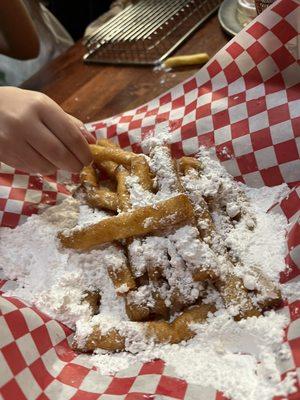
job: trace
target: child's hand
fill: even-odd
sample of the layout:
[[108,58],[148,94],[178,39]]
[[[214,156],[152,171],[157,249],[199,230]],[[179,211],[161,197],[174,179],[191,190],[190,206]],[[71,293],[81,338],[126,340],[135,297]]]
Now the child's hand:
[[66,113],[53,101],[48,97],[40,93],[9,87],[1,87],[0,92],[0,161],[26,172],[48,175],[54,173],[58,168],[74,172],[80,171],[83,167],[91,162],[91,155],[88,144],[83,135],[92,140],[92,135],[85,131],[82,123]]

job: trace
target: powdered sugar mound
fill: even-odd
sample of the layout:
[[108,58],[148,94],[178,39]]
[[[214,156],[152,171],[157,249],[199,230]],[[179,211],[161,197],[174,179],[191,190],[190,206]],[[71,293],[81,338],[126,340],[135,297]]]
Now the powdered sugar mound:
[[[196,339],[192,340],[185,344],[175,345],[148,345],[147,348],[135,355],[125,353],[108,355],[100,352],[92,357],[92,361],[102,373],[118,372],[120,365],[124,369],[137,362],[144,362],[159,358],[163,359],[167,365],[175,370],[177,376],[197,385],[204,387],[212,386],[222,391],[233,400],[270,400],[276,395],[284,395],[294,391],[295,377],[291,372],[282,383],[277,364],[280,360],[276,353],[280,353],[283,336],[283,330],[288,321],[285,316],[271,311],[267,316],[258,318],[254,317],[236,323],[223,309],[205,323],[194,328],[198,331]],[[292,355],[285,354],[285,358]]]
[[126,318],[122,299],[118,298],[107,272],[107,265],[111,265],[117,268],[124,262],[124,255],[112,246],[93,250],[88,253],[81,253],[60,248],[56,238],[59,231],[65,228],[73,228],[79,220],[82,225],[97,221],[103,217],[104,213],[98,212],[91,212],[76,200],[72,199],[67,199],[59,205],[52,207],[39,216],[35,215],[29,218],[26,223],[13,230],[5,229],[0,229],[0,266],[3,270],[6,277],[10,279],[18,278],[16,287],[5,294],[15,296],[37,306],[49,315],[73,328],[80,318],[86,319],[90,314],[88,304],[82,301],[84,291],[98,290],[102,293],[101,304],[101,311]]
[[178,183],[173,161],[170,155],[169,148],[162,146],[155,146],[151,151],[150,168],[155,175],[158,182],[158,192],[157,196],[161,196],[161,200],[165,198],[174,196],[178,194]]
[[131,208],[133,209],[137,207],[141,207],[151,205],[155,203],[155,195],[149,191],[144,190],[142,186],[140,185],[138,177],[134,175],[131,175],[126,178],[126,185],[128,189],[130,194],[130,198]]
[[149,205],[154,205],[161,201],[171,198],[179,194],[178,185],[178,180],[175,167],[168,148],[163,146],[155,146],[151,151],[151,157],[148,161],[151,171],[155,176],[154,183],[157,188],[157,193],[155,194],[151,193],[150,191],[144,190],[139,181],[138,177],[133,175],[126,178],[126,185],[130,195],[131,208],[141,207]]
[[[273,282],[279,282],[279,273],[285,269],[285,263],[282,255],[286,250],[285,235],[286,219],[283,215],[273,214],[272,213],[266,214],[258,205],[256,197],[252,197],[249,201],[256,218],[256,226],[254,230],[249,230],[244,220],[234,226],[236,227],[228,232],[225,241],[226,245],[231,248],[233,253],[243,264],[243,268],[240,272],[240,276],[250,274],[253,267],[261,269]],[[259,193],[258,189],[254,189],[255,193]],[[262,192],[267,193],[263,188]],[[258,200],[261,198],[259,194]]]
[[[281,381],[279,366],[282,357],[290,358],[287,348],[282,347],[283,333],[288,321],[284,314],[272,312],[263,317],[234,321],[228,310],[224,310],[220,295],[213,286],[193,281],[192,272],[199,265],[218,269],[221,274],[227,261],[219,246],[229,251],[231,259],[235,261],[235,272],[243,278],[245,286],[251,290],[257,288],[256,276],[252,273],[255,267],[259,269],[274,282],[278,282],[279,273],[284,270],[285,238],[286,220],[281,216],[265,212],[273,203],[288,194],[286,184],[276,188],[250,189],[236,183],[228,173],[216,162],[210,159],[206,151],[200,150],[200,158],[204,168],[198,179],[186,177],[182,179],[187,192],[193,194],[196,203],[216,197],[221,193],[222,202],[212,215],[219,237],[211,239],[211,247],[199,238],[198,230],[192,226],[185,226],[163,237],[135,238],[128,247],[131,267],[136,277],[142,277],[150,266],[160,268],[165,282],[155,288],[168,307],[172,301],[172,290],[177,289],[187,304],[193,304],[198,298],[201,291],[206,292],[206,302],[214,302],[218,311],[209,317],[205,324],[192,326],[196,333],[195,339],[177,345],[155,345],[144,340],[144,324],[129,321],[125,311],[123,298],[117,295],[107,271],[108,267],[118,269],[126,262],[124,252],[114,245],[103,246],[83,253],[61,248],[56,238],[60,230],[79,229],[107,217],[105,212],[94,210],[76,200],[67,199],[61,205],[50,208],[41,215],[30,217],[25,224],[13,230],[7,229],[0,230],[0,265],[9,279],[17,279],[16,286],[6,294],[19,297],[37,306],[48,314],[72,327],[76,326],[76,340],[81,347],[95,326],[104,334],[115,328],[126,337],[126,351],[118,354],[108,354],[99,349],[92,358],[92,362],[97,365],[102,373],[114,373],[135,363],[161,358],[176,371],[178,376],[198,385],[210,386],[222,391],[233,400],[270,400],[275,396],[286,395],[294,390],[294,376],[290,373]],[[152,139],[155,144],[150,167],[159,179],[158,191],[155,195],[144,191],[136,177],[129,177],[127,183],[133,208],[151,204],[179,193],[177,179],[166,147],[160,148],[157,144],[166,142],[163,135]],[[88,304],[83,301],[85,291],[97,291],[101,294],[100,314],[91,316]],[[137,303],[151,305],[154,282],[150,282],[148,286],[141,286],[134,294]],[[283,293],[292,297],[294,291],[299,289],[299,281],[283,286]],[[126,292],[127,287],[122,287],[120,292]],[[245,190],[250,200],[244,194]]]
[[241,184],[240,185],[243,190],[246,194],[251,203],[255,206],[256,203],[260,207],[255,207],[262,212],[267,212],[271,206],[285,198],[289,194],[290,190],[288,186],[285,183],[274,187],[270,187],[266,186],[259,188],[251,188],[245,185]]
[[170,239],[174,244],[178,253],[186,263],[187,267],[190,267],[191,270],[195,269],[200,266],[204,269],[217,269],[217,260],[213,252],[208,245],[204,242],[199,240],[199,234],[198,230],[194,227],[190,226],[184,226],[176,231],[174,234],[169,236]]
[[[300,287],[300,278],[298,277],[297,277],[292,280],[286,283],[282,286],[282,291],[285,298],[287,298],[289,302],[293,302],[299,299]],[[294,309],[295,314],[297,313],[296,309],[295,311]]]
[[77,225],[78,228],[82,228],[91,224],[96,223],[103,219],[107,217],[107,213],[101,210],[95,209],[92,208],[87,205],[83,204],[80,204],[79,209],[79,214],[78,218]]
[[148,154],[150,150],[156,146],[161,146],[169,143],[170,139],[169,124],[167,121],[160,123],[158,128],[157,126],[153,131],[149,132],[148,136],[141,141],[141,145],[145,154]]

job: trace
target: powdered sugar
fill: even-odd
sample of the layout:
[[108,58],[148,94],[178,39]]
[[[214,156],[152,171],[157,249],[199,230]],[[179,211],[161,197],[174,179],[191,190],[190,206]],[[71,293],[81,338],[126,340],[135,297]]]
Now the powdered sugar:
[[170,240],[172,241],[175,246],[178,253],[186,263],[187,267],[190,267],[192,270],[200,266],[201,266],[205,269],[206,268],[217,269],[217,260],[213,252],[205,242],[199,240],[199,234],[198,230],[194,227],[190,226],[185,226],[178,229],[174,234],[169,236]]
[[107,265],[119,266],[124,260],[124,256],[112,246],[91,251],[87,254],[61,249],[57,241],[56,237],[59,230],[72,227],[79,221],[85,225],[91,221],[91,214],[97,222],[103,213],[87,211],[87,207],[72,199],[66,199],[61,205],[50,208],[40,216],[33,215],[27,222],[13,230],[7,229],[0,230],[0,265],[8,279],[18,278],[17,287],[5,294],[16,296],[38,306],[43,311],[73,328],[80,317],[84,319],[90,315],[88,303],[83,302],[83,290],[101,290],[101,312],[112,315],[120,315],[126,319],[123,304],[116,294],[111,281],[107,273]]
[[[170,306],[172,291],[175,287],[191,302],[198,298],[200,291],[205,290],[207,294],[206,300],[215,302],[218,310],[215,315],[211,315],[205,324],[192,326],[197,333],[196,337],[188,342],[177,345],[155,345],[144,340],[143,325],[128,320],[122,297],[117,295],[107,272],[107,267],[120,268],[125,260],[123,252],[114,246],[106,246],[84,253],[62,249],[56,239],[57,232],[62,229],[78,229],[106,218],[107,213],[95,211],[75,200],[68,199],[60,205],[50,208],[43,215],[30,217],[27,222],[14,230],[4,229],[0,231],[0,264],[9,279],[18,279],[17,286],[7,294],[17,296],[37,306],[48,314],[72,327],[76,326],[78,343],[83,345],[86,337],[91,333],[94,326],[100,325],[102,334],[116,327],[126,338],[126,352],[119,354],[106,354],[99,350],[92,358],[92,362],[99,367],[101,373],[115,372],[134,363],[160,358],[164,359],[169,367],[175,368],[176,374],[189,382],[205,386],[213,386],[234,400],[269,400],[276,395],[285,395],[293,390],[293,376],[289,373],[284,381],[280,381],[280,357],[290,357],[287,351],[282,349],[283,330],[289,321],[283,313],[270,312],[267,316],[235,322],[229,312],[223,309],[219,293],[210,286],[204,288],[200,283],[193,281],[191,273],[197,264],[206,265],[217,269],[222,257],[222,250],[215,261],[215,255],[206,242],[200,242],[196,228],[188,225],[164,237],[150,237],[133,240],[129,247],[130,261],[135,276],[142,276],[150,265],[160,266],[168,284],[158,288],[161,297]],[[224,244],[229,248],[231,257],[238,260],[235,272],[241,276],[249,289],[258,288],[252,267],[261,269],[273,282],[277,282],[279,273],[284,270],[285,236],[286,221],[282,216],[264,213],[272,204],[287,193],[286,185],[270,189],[252,189],[236,184],[226,172],[202,151],[200,155],[204,168],[204,174],[198,179],[183,179],[185,185],[198,199],[223,194],[225,211],[213,213],[214,220]],[[133,207],[150,204],[178,192],[173,167],[169,162],[164,149],[161,153],[158,147],[151,168],[159,178],[158,193],[147,197],[134,177],[128,180]],[[99,290],[101,297],[101,312],[91,317],[89,306],[83,299],[83,291]],[[152,287],[141,286],[135,295],[139,304],[151,301]],[[283,291],[290,294],[299,283]],[[243,194],[245,190],[249,198],[249,204]],[[122,286],[119,292],[125,292],[128,288]],[[251,222],[255,223],[255,230],[251,229]]]
[[135,355],[125,353],[108,355],[104,354],[94,355],[92,361],[100,370],[104,374],[114,371],[118,371],[120,366],[124,369],[129,367],[132,363],[149,361],[155,358],[161,358],[166,362],[168,369],[172,368],[177,376],[195,384],[203,387],[215,387],[222,391],[233,400],[270,400],[276,395],[285,395],[293,390],[295,379],[294,373],[288,373],[287,377],[282,381],[278,367],[282,357],[291,357],[290,352],[282,351],[283,329],[288,322],[285,316],[271,311],[267,316],[258,318],[255,317],[235,323],[224,310],[209,318],[206,324],[195,326],[198,333],[196,339],[192,340],[185,344],[154,346],[150,344],[147,348]]

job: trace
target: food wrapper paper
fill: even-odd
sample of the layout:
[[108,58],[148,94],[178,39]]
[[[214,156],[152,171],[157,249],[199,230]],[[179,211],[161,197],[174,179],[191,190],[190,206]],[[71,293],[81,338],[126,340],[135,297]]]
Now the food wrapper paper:
[[[290,187],[290,194],[270,211],[285,214],[289,222],[287,237],[286,271],[281,275],[281,283],[300,280],[300,35],[300,0],[282,0],[274,3],[233,39],[205,66],[196,75],[145,105],[112,118],[91,124],[87,127],[97,135],[115,140],[124,148],[142,152],[141,140],[152,131],[168,124],[172,150],[175,156],[195,154],[200,144],[212,147],[225,168],[238,180],[257,187],[264,185],[271,186],[286,182]],[[0,296],[0,398],[6,400],[41,399],[120,400],[170,399],[189,400],[218,400],[226,398],[212,388],[205,388],[183,381],[161,360],[136,365],[113,376],[102,376],[87,364],[87,355],[76,355],[69,346],[72,330],[18,299]],[[61,182],[68,177],[61,172],[54,176],[45,178],[27,174],[2,165],[0,172],[0,216],[1,226],[14,227],[24,222],[29,215],[36,212],[41,204],[54,204],[69,194]],[[282,377],[289,371],[295,371],[300,379],[300,293],[296,294],[294,300],[285,305],[285,312],[291,319],[284,338],[294,357],[282,366]],[[5,292],[11,283],[2,279],[0,283],[1,291]],[[290,395],[289,399],[300,399],[300,387],[298,392]]]

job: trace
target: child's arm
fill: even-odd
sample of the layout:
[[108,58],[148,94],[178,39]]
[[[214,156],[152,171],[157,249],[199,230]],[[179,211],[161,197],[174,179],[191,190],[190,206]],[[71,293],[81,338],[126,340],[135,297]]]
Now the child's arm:
[[11,57],[19,59],[29,59],[37,57],[39,53],[39,39],[35,28],[31,18],[21,0],[0,0],[0,53],[4,54]]
[[63,111],[57,104],[44,94],[11,87],[1,87],[0,92],[0,161],[20,170],[32,173],[40,173],[44,175],[52,174],[58,169],[64,169],[73,172],[77,172],[92,161],[88,144],[84,136],[92,142],[93,136],[87,132],[81,122]]

